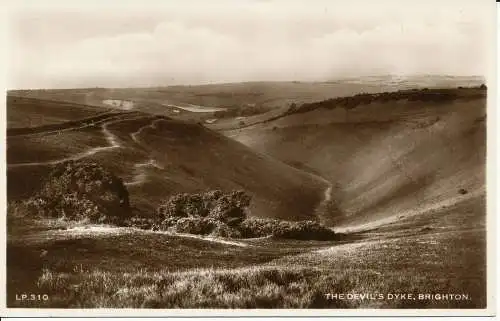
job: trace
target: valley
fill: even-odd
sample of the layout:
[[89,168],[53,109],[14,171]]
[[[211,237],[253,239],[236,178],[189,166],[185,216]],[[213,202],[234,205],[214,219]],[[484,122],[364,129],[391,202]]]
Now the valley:
[[[486,298],[486,89],[476,86],[459,88],[466,80],[441,82],[369,79],[360,83],[353,80],[323,86],[303,83],[210,85],[192,88],[141,89],[107,90],[103,89],[14,92],[8,96],[7,127],[7,241],[8,305],[22,307],[10,293],[31,291],[49,293],[51,300],[37,303],[39,307],[240,308],[485,308]],[[174,194],[205,192],[211,190],[242,190],[253,197],[246,213],[252,218],[294,221],[315,220],[334,230],[337,237],[331,240],[298,240],[275,237],[234,238],[206,236],[66,220],[62,218],[35,218],[23,213],[19,204],[42,188],[45,179],[56,166],[81,159],[99,163],[120,178],[128,192],[133,215],[153,218],[156,208]],[[326,293],[396,293],[467,293],[468,300],[330,300]],[[198,109],[190,113],[213,117],[219,107],[230,109],[235,100],[239,104],[263,104],[270,109],[243,119],[233,116],[213,122],[169,110],[165,105]],[[427,87],[386,100],[378,94],[395,88],[403,90],[421,86]],[[346,96],[361,100],[352,106],[343,106],[328,99]],[[103,99],[135,101],[127,107],[94,103]],[[368,102],[356,95],[362,92],[374,94]],[[429,92],[442,100],[427,99]],[[288,108],[293,101],[298,109]]]

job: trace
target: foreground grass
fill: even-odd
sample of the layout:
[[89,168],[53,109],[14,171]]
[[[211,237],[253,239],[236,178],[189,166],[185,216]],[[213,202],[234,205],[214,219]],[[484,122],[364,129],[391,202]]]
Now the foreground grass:
[[[484,198],[464,202],[439,212],[403,220],[397,224],[365,233],[364,237],[336,242],[321,242],[267,239],[247,241],[248,247],[239,247],[146,232],[111,235],[76,235],[50,232],[64,223],[54,222],[49,226],[31,225],[26,221],[21,225],[10,224],[7,249],[8,303],[9,307],[136,308],[484,308],[486,304],[486,237],[484,221],[479,209],[484,208]],[[388,298],[388,294],[408,294],[465,294],[468,298],[460,300],[419,299],[415,300]],[[343,300],[326,298],[326,294],[383,294],[385,298]],[[37,302],[14,301],[14,295],[21,292],[47,294],[50,300]]]
[[[106,307],[121,308],[129,307],[138,308],[482,308],[486,306],[485,291],[485,258],[480,249],[485,248],[483,232],[460,232],[460,235],[442,234],[425,234],[407,239],[372,240],[345,244],[302,254],[282,257],[265,264],[234,268],[198,268],[175,272],[169,269],[147,270],[143,268],[133,268],[123,271],[111,271],[101,267],[61,272],[45,269],[40,272],[36,281],[36,292],[48,294],[51,300],[37,303],[38,307],[102,308]],[[389,293],[436,294],[466,294],[469,298],[461,300],[428,300],[388,299]],[[361,294],[384,295],[384,299],[373,299],[333,300],[326,297],[328,293]]]
[[[87,283],[86,274],[100,273],[117,278],[131,274],[174,273],[197,269],[232,269],[265,264],[283,256],[294,255],[322,247],[328,247],[336,243],[327,241],[305,241],[270,239],[241,240],[241,244],[249,244],[245,247],[174,235],[124,228],[116,228],[106,233],[93,232],[85,229],[85,223],[50,220],[41,221],[9,216],[7,243],[7,298],[9,306],[33,307],[37,304],[33,302],[20,302],[15,300],[15,295],[22,293],[39,293],[38,280],[42,271],[50,271],[54,279],[71,277],[71,286],[68,290],[52,292],[50,307],[58,302],[63,306],[69,306],[74,303],[61,303],[57,297],[61,296],[63,301],[67,299],[66,294],[80,282]],[[96,292],[87,296],[102,296]],[[47,302],[38,302],[45,306]]]

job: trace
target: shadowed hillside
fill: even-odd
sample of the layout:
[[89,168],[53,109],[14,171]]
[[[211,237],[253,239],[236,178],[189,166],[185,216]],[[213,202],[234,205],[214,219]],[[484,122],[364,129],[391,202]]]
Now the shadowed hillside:
[[325,219],[343,226],[373,226],[377,223],[457,202],[485,193],[486,88],[462,88],[442,90],[414,90],[372,95],[366,94],[345,98],[339,98],[300,106],[284,117],[238,130],[227,131],[226,135],[239,141],[258,151],[265,153],[296,167],[322,176],[333,184],[332,196],[342,211],[342,215],[325,217]]

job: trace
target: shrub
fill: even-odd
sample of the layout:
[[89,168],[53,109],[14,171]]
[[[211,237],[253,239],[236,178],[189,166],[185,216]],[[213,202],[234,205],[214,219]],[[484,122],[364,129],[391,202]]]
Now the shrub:
[[210,209],[209,216],[217,220],[225,223],[230,226],[234,226],[238,225],[246,218],[246,214],[245,209],[250,205],[251,197],[243,191],[234,191],[229,194],[223,195],[215,200],[217,201],[213,203],[214,207]]
[[237,229],[229,226],[223,223],[218,223],[211,232],[210,235],[215,237],[236,238],[241,238],[241,232]]
[[237,238],[241,236],[238,230],[235,229],[220,221],[218,221],[212,218],[204,217],[185,217],[177,220],[174,224],[170,225],[170,229],[176,232],[180,233],[184,233],[200,235],[209,235],[219,237]]
[[184,233],[234,238],[251,238],[269,236],[291,239],[306,240],[332,240],[335,236],[334,232],[329,228],[319,223],[312,221],[293,222],[274,219],[247,218],[246,209],[250,204],[251,197],[243,191],[235,191],[226,193],[216,190],[198,194],[180,194],[172,196],[168,201],[160,206],[157,211],[158,224],[153,225],[162,230],[170,230],[180,233]]
[[80,220],[84,219],[98,223],[122,223],[130,214],[130,209],[128,192],[121,179],[95,162],[81,161],[71,161],[57,165],[50,174],[39,193],[25,202],[31,213],[44,217],[59,217]]
[[178,220],[174,226],[176,232],[203,235],[210,234],[217,224],[214,220],[202,218],[192,217],[185,217]]
[[315,221],[304,221],[294,222],[271,219],[258,219],[252,218],[242,222],[239,227],[242,236],[248,238],[257,237],[272,236],[280,238],[303,240],[331,240],[335,239],[335,234],[333,230]]
[[281,238],[303,240],[331,240],[335,238],[335,233],[330,228],[326,227],[319,223],[314,221],[302,221],[300,222],[283,222],[279,224],[278,230],[274,232],[274,236]]
[[225,194],[221,191],[215,190],[200,194],[186,194],[188,193],[174,195],[166,202],[158,207],[157,211],[157,215],[160,220],[165,220],[173,218],[202,217],[209,217],[227,224],[231,226],[238,224],[246,218],[246,209],[250,204],[251,197],[242,191],[235,191]]
[[275,219],[267,219],[252,218],[245,220],[240,224],[239,229],[242,237],[247,238],[263,237],[272,235],[278,228],[280,221]]
[[157,220],[159,223],[154,225],[163,230],[172,230],[181,233],[186,233],[204,235],[210,234],[214,236],[231,237],[240,237],[240,233],[236,226],[240,224],[246,217],[246,209],[250,204],[251,197],[243,191],[235,191],[228,193],[224,193],[219,190],[214,190],[203,193],[195,194],[190,194],[184,193],[171,196],[168,201],[160,205],[157,210]]
[[184,217],[193,216],[206,216],[208,213],[203,203],[203,197],[198,194],[190,194],[185,193],[181,194],[172,195],[169,200],[165,203],[160,205],[157,209],[157,214],[159,217],[164,219],[172,217],[180,218]]

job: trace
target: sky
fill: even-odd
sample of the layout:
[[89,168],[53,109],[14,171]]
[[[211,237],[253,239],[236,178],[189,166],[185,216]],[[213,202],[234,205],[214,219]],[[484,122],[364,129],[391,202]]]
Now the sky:
[[494,1],[448,1],[372,0],[328,1],[318,0],[300,1],[268,0],[160,1],[44,1],[40,3],[18,0],[16,7],[11,7],[8,16],[8,66],[7,80],[10,88],[138,87],[249,81],[321,81],[349,77],[392,74],[397,75],[427,74],[470,75],[486,76],[488,68],[487,53],[491,45],[493,21],[490,13],[494,6]]

